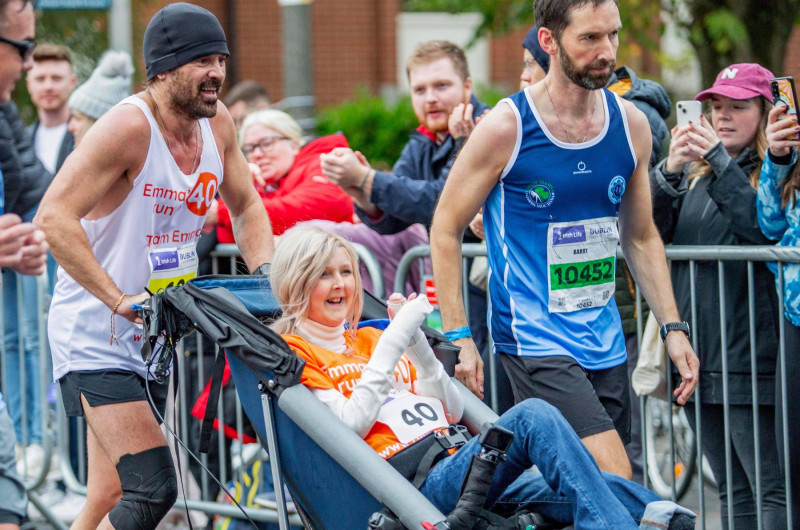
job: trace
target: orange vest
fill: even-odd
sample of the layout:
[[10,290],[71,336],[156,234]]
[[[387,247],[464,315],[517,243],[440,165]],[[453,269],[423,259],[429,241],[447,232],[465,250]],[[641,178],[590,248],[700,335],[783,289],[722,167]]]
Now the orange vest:
[[[337,390],[349,400],[354,388],[361,378],[361,373],[367,364],[383,331],[374,328],[366,327],[358,330],[356,339],[346,330],[345,339],[349,353],[340,354],[312,344],[297,335],[283,335],[284,339],[297,354],[307,362],[300,382],[310,388]],[[402,444],[387,425],[376,421],[366,436],[365,441],[384,458],[388,458],[410,444]],[[392,389],[414,392],[414,383],[417,378],[416,369],[403,354],[395,368],[393,374]]]

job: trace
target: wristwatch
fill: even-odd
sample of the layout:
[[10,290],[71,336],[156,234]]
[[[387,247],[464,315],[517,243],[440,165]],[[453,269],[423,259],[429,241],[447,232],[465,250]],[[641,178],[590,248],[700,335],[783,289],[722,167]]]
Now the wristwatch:
[[270,272],[270,267],[271,267],[270,263],[266,262],[268,263],[264,263],[255,269],[251,274],[254,275],[258,275],[269,276]]
[[680,322],[673,322],[665,324],[660,327],[660,336],[663,342],[665,341],[668,333],[672,331],[678,330],[683,332],[687,335],[687,339],[691,339],[690,328],[688,322],[684,321]]

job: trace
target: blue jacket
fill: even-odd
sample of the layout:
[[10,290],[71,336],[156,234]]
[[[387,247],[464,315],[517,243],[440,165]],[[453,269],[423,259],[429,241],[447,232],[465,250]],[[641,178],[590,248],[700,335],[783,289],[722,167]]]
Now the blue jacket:
[[[782,187],[779,187],[799,158],[797,154],[793,149],[789,165],[779,164],[772,160],[771,155],[767,156],[764,161],[761,169],[757,200],[757,211],[759,224],[765,236],[773,240],[779,240],[778,245],[796,247],[800,246],[800,206],[788,204],[785,209],[781,207],[781,195]],[[786,263],[784,267],[784,314],[795,326],[800,326],[800,263]],[[774,261],[767,264],[776,276],[777,285],[777,265]],[[795,199],[800,201],[800,194],[796,193]]]
[[[379,219],[371,219],[361,210],[356,208],[357,213],[363,222],[374,230],[382,234],[392,234],[403,230],[413,224],[420,223],[429,228],[437,201],[461,144],[448,134],[444,141],[438,145],[433,134],[421,125],[411,136],[394,166],[392,173],[377,171],[374,178],[370,200],[384,213]],[[479,116],[490,107],[478,101],[473,95],[471,102],[474,107],[474,115]]]

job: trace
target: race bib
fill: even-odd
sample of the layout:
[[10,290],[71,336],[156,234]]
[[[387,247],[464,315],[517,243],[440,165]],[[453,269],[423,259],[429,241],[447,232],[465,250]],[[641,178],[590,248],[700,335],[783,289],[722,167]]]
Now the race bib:
[[150,292],[155,293],[175,285],[182,285],[196,276],[198,264],[198,259],[195,245],[191,244],[178,248],[165,248],[151,249],[149,253],[150,277],[147,287]]
[[562,223],[551,223],[548,228],[547,240],[549,312],[570,312],[582,309],[604,306],[612,298],[615,288],[615,276],[616,252],[619,236],[616,216]]
[[437,398],[419,396],[404,390],[398,390],[392,389],[381,407],[377,420],[390,428],[402,444],[407,444],[423,436],[436,429],[448,426],[442,403]]

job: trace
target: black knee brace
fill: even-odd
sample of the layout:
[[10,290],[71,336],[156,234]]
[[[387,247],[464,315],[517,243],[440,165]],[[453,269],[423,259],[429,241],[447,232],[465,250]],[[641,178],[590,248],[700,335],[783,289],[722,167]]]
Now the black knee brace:
[[119,475],[123,494],[121,499],[109,514],[109,520],[116,530],[153,530],[174,504],[177,497],[177,480],[170,452],[168,446],[162,446],[143,451],[134,455],[128,454],[122,456],[116,467]]

